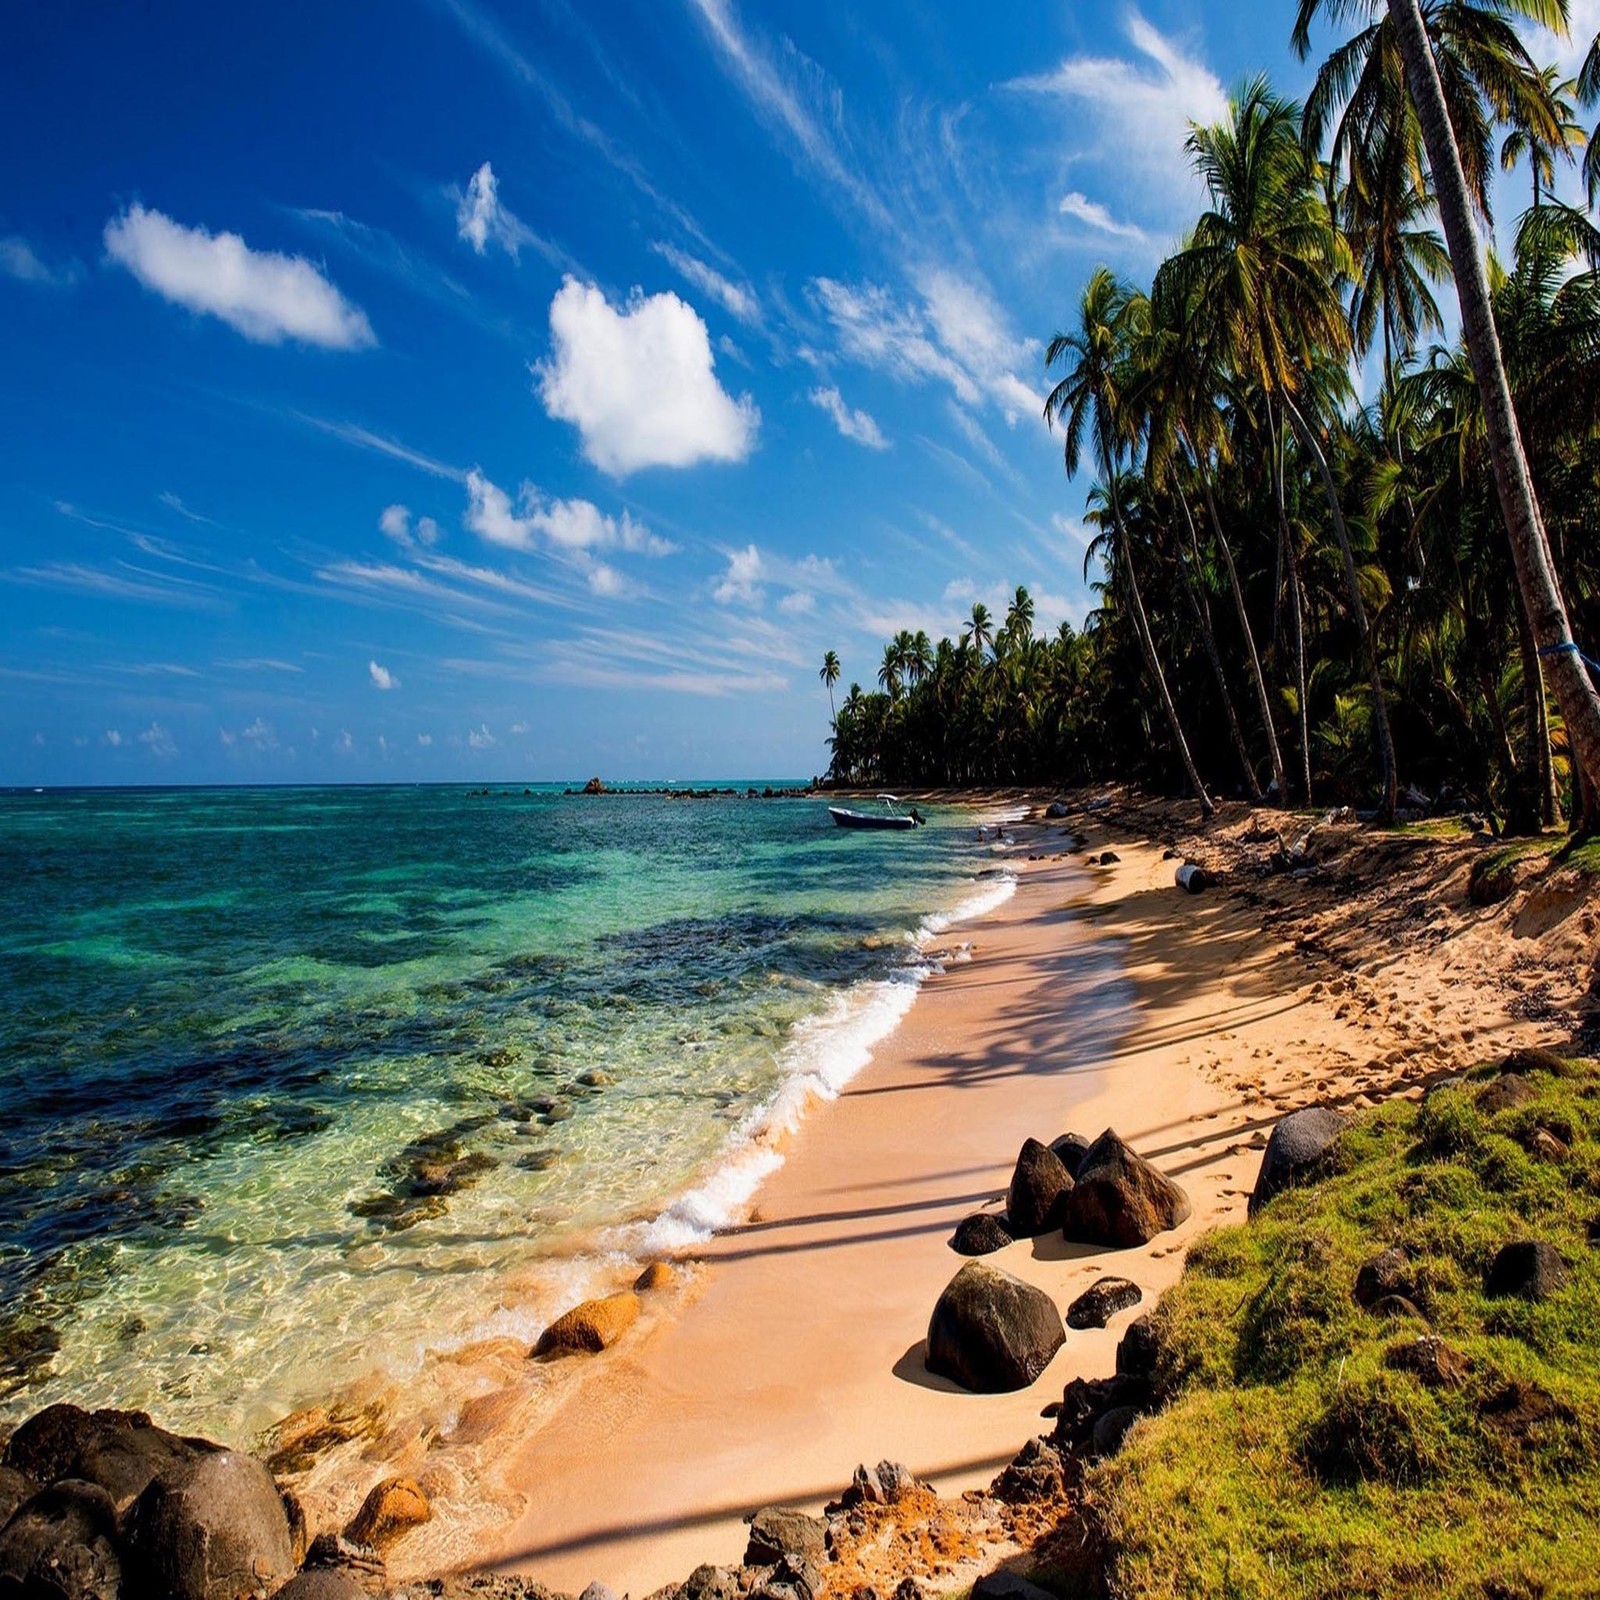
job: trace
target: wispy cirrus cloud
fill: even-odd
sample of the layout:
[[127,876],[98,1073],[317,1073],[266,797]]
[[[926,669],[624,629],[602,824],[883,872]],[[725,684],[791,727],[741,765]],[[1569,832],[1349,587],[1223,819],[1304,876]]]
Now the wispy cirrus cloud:
[[515,260],[522,248],[532,246],[548,259],[559,263],[561,254],[518,218],[500,198],[498,181],[489,161],[484,161],[472,175],[465,189],[457,194],[457,234],[481,257],[492,243]]
[[876,420],[864,410],[847,407],[838,387],[818,387],[811,390],[808,397],[812,403],[830,417],[841,436],[875,451],[890,449],[890,442],[883,434]]
[[239,235],[184,225],[137,202],[107,223],[102,237],[108,256],[156,294],[197,313],[214,316],[253,342],[275,344],[288,340],[334,349],[359,349],[377,343],[368,319],[307,258],[251,249]]
[[1059,214],[1073,218],[1102,233],[1139,242],[1147,242],[1149,237],[1145,230],[1133,224],[1117,220],[1105,205],[1091,200],[1081,192],[1073,191],[1063,197],[1057,206]]
[[74,259],[54,267],[44,260],[26,238],[14,234],[0,237],[0,274],[21,282],[51,289],[69,288],[80,282],[84,275],[82,264]]
[[760,302],[752,289],[745,285],[734,282],[700,259],[665,242],[654,241],[650,248],[665,259],[690,283],[712,298],[739,321],[749,326],[758,326],[762,319]]

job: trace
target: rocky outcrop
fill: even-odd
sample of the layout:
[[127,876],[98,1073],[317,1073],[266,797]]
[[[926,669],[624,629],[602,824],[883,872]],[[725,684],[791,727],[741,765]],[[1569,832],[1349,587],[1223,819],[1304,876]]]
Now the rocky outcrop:
[[641,1307],[638,1295],[630,1291],[581,1302],[547,1327],[532,1351],[533,1357],[543,1359],[578,1353],[597,1353],[611,1346],[638,1317]]
[[203,1441],[180,1437],[158,1428],[144,1412],[103,1409],[91,1412],[66,1403],[47,1407],[20,1425],[5,1447],[4,1465],[45,1486],[68,1478],[97,1485],[109,1494],[120,1517],[155,1477],[186,1467],[196,1456],[218,1448]]
[[1049,1147],[1030,1137],[1024,1143],[1017,1158],[1007,1196],[1007,1223],[1014,1238],[1031,1238],[1056,1230],[1061,1226],[1065,1201],[1073,1186],[1073,1179],[1059,1158]]
[[1065,1320],[1068,1327],[1076,1330],[1103,1329],[1115,1315],[1139,1303],[1143,1298],[1143,1291],[1128,1279],[1108,1275],[1099,1279],[1069,1304]]
[[827,1526],[824,1520],[793,1509],[765,1506],[749,1518],[750,1531],[744,1562],[750,1566],[770,1566],[786,1559],[820,1564],[826,1560],[826,1542]]
[[1160,1233],[1175,1228],[1188,1218],[1192,1209],[1186,1192],[1132,1150],[1114,1131],[1107,1129],[1085,1153],[1075,1185],[1065,1201],[1063,1231],[1067,1240],[1119,1249],[1141,1246]]
[[927,1369],[975,1392],[994,1393],[1025,1388],[1038,1377],[1065,1340],[1065,1330],[1054,1302],[1042,1290],[984,1262],[972,1261],[963,1266],[941,1294],[930,1320],[927,1341]]
[[1248,1206],[1249,1215],[1254,1216],[1267,1201],[1283,1190],[1312,1179],[1320,1172],[1349,1120],[1343,1113],[1328,1107],[1310,1107],[1289,1114],[1277,1123],[1269,1140]]
[[294,1573],[295,1561],[288,1517],[272,1476],[257,1459],[231,1450],[214,1449],[153,1480],[132,1506],[128,1526],[129,1563],[143,1587],[174,1600],[249,1600],[270,1594]]
[[26,1600],[55,1596],[60,1600],[117,1600],[122,1586],[122,1566],[115,1544],[118,1517],[111,1496],[103,1487],[69,1478],[23,1501],[0,1531],[0,1592]]
[[415,1480],[402,1477],[391,1477],[374,1486],[345,1530],[346,1537],[353,1543],[384,1551],[408,1531],[429,1521],[433,1513],[427,1497]]
[[976,1213],[965,1218],[958,1224],[949,1242],[950,1248],[959,1254],[967,1256],[980,1256],[993,1253],[1014,1242],[1013,1236],[1002,1219],[990,1213]]
[[1544,1241],[1518,1240],[1503,1246],[1493,1258],[1485,1278],[1485,1292],[1492,1297],[1512,1297],[1535,1301],[1547,1300],[1566,1286],[1570,1275],[1566,1261],[1555,1247]]

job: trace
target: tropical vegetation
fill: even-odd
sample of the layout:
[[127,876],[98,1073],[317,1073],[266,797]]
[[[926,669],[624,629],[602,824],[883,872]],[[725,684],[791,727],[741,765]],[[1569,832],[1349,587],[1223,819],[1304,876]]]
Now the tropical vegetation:
[[[1600,36],[1574,82],[1532,57],[1533,25],[1564,32],[1566,0],[1299,0],[1291,38],[1305,56],[1318,18],[1343,31],[1301,107],[1258,78],[1239,87],[1219,124],[1191,129],[1186,152],[1208,196],[1205,210],[1144,287],[1097,268],[1047,351],[1046,419],[1059,433],[1067,475],[1088,468],[1086,572],[1098,601],[1082,625],[1039,636],[1025,587],[997,620],[979,603],[955,640],[902,631],[889,641],[866,692],[858,682],[833,706],[841,663],[830,650],[821,672],[833,710],[830,777],[844,784],[959,785],[1134,780],[1189,792],[1207,812],[1218,794],[1295,804],[1352,802],[1390,819],[1410,789],[1455,798],[1507,832],[1600,821],[1600,225],[1600,126],[1587,136],[1577,111],[1600,102]],[[1511,250],[1485,254],[1497,167],[1529,174]],[[1462,335],[1446,340],[1452,284]]]

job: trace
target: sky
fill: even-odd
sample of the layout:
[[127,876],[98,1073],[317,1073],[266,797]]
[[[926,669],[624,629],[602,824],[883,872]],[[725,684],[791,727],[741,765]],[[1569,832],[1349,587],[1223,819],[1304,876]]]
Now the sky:
[[1083,498],[1042,419],[1045,347],[1102,261],[1143,283],[1201,207],[1181,146],[1189,122],[1221,116],[1229,89],[1259,70],[1300,96],[1313,70],[1290,55],[1288,2],[1005,5],[710,0],[235,0],[111,6],[100,0],[25,0],[7,7],[0,96],[0,784],[611,780],[805,776],[824,770],[830,701],[817,670],[831,648],[849,684],[872,688],[885,639],[900,627],[953,637],[976,599],[1000,614],[1016,584],[1031,589],[1042,631],[1085,616]]

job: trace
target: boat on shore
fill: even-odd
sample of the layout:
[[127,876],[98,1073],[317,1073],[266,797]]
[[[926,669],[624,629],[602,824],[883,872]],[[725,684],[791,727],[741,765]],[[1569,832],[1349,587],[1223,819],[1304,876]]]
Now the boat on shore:
[[829,813],[835,825],[843,828],[885,831],[909,831],[923,825],[923,819],[913,805],[903,812],[898,809],[900,802],[896,796],[884,794],[877,797],[885,808],[882,812],[866,812],[844,807],[829,806]]

